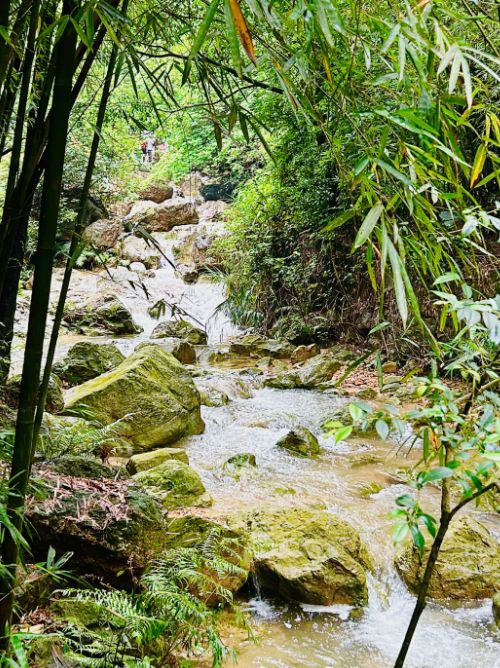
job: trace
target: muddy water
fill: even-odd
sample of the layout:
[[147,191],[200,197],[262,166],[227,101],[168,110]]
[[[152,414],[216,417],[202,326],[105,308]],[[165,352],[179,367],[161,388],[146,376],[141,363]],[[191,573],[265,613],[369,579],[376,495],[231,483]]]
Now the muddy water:
[[[286,506],[297,504],[321,504],[357,527],[374,557],[377,572],[370,579],[370,603],[360,616],[346,605],[326,608],[310,606],[292,607],[258,594],[244,605],[253,618],[260,640],[260,644],[244,643],[239,649],[238,665],[245,667],[272,668],[298,667],[380,668],[390,666],[395,657],[415,602],[393,570],[389,512],[394,506],[394,499],[408,488],[398,481],[401,469],[410,465],[416,456],[377,439],[359,439],[336,445],[322,438],[323,453],[317,460],[296,459],[275,448],[274,443],[292,426],[299,423],[320,434],[320,423],[341,399],[306,390],[254,389],[252,398],[233,400],[227,407],[203,409],[207,432],[184,442],[192,464],[201,474],[215,500],[214,511],[224,513],[257,505]],[[414,668],[471,668],[475,666],[500,666],[500,655],[492,623],[491,601],[464,606],[429,605],[422,620],[407,663]],[[224,461],[233,454],[248,451],[256,455],[257,469],[250,468],[237,480],[221,473]],[[438,497],[431,494],[427,501],[429,507],[435,507]],[[241,382],[242,374],[226,372],[235,381]],[[382,489],[369,494],[375,482]],[[250,387],[256,382],[250,377],[248,383]]]
[[[201,475],[215,502],[210,512],[218,516],[258,505],[287,506],[298,504],[319,504],[351,522],[361,533],[374,558],[377,571],[369,577],[370,601],[362,614],[343,605],[324,608],[289,605],[258,592],[241,603],[253,620],[259,644],[238,640],[238,665],[244,668],[388,668],[393,664],[415,602],[392,568],[393,555],[388,514],[397,496],[407,490],[399,474],[418,456],[376,439],[358,439],[336,445],[321,436],[320,424],[342,399],[313,391],[264,389],[260,376],[247,370],[205,368],[198,372],[233,399],[221,408],[203,408],[206,433],[184,440],[192,465]],[[218,307],[225,300],[223,287],[205,278],[190,286],[180,280],[166,258],[160,269],[149,276],[139,277],[123,269],[112,271],[114,282],[103,272],[75,272],[69,299],[83,299],[104,287],[113,289],[132,311],[135,320],[143,327],[143,333],[133,338],[96,337],[95,341],[115,341],[126,354],[149,335],[157,322],[148,315],[148,306],[162,298],[187,314],[186,318],[207,328],[210,343],[218,343],[237,331]],[[467,605],[429,605],[423,616],[408,658],[408,668],[500,668],[500,652],[492,622],[491,601]],[[321,437],[322,453],[316,460],[297,459],[273,447],[278,439],[295,424],[305,425]],[[238,452],[253,452],[258,466],[243,471],[239,479],[223,474],[223,463]],[[178,228],[167,235],[156,235],[167,258],[173,259],[173,245],[195,228]],[[81,337],[63,333],[58,350],[59,357]],[[55,301],[62,272],[57,272],[52,287]],[[489,515],[482,516],[496,532],[500,530]],[[426,501],[432,509],[438,499],[431,493]],[[22,343],[21,337],[16,348],[19,362]],[[23,330],[23,314],[18,327]]]

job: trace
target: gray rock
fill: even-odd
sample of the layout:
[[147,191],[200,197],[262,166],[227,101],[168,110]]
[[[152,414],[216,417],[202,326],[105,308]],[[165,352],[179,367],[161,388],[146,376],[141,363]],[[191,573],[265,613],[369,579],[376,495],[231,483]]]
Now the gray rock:
[[115,219],[101,219],[96,221],[85,228],[82,237],[84,241],[99,250],[107,250],[113,248],[117,242],[120,235],[123,229],[123,222],[116,217]]

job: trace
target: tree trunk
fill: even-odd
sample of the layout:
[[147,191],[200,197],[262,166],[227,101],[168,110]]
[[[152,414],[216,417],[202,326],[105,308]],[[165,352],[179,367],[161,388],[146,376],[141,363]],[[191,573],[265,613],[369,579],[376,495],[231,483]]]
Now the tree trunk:
[[[117,44],[113,44],[98,110],[82,191],[80,196],[77,221],[73,233],[53,324],[50,341],[45,364],[36,413],[33,437],[31,461],[33,458],[41,427],[52,367],[65,305],[74,264],[79,254],[79,249],[84,223],[86,206],[89,194],[102,132],[105,114],[111,91],[112,81],[116,65],[118,50]],[[126,15],[128,7],[128,0],[124,0],[122,8],[122,15]]]
[[[38,241],[32,294],[16,426],[16,431],[7,505],[10,519],[16,528],[22,528],[26,492],[28,485],[32,438],[40,378],[44,339],[49,301],[58,216],[59,212],[64,161],[71,104],[72,81],[76,43],[76,31],[69,21],[56,47],[56,72],[47,151],[47,163],[42,194]],[[9,630],[11,622],[13,605],[13,592],[19,548],[18,544],[10,532],[5,531],[2,543],[2,561],[8,572],[0,580],[1,595],[0,608],[0,629],[3,635],[0,649],[5,653],[9,646]],[[64,14],[70,14],[74,6],[73,2],[66,0],[63,7]]]

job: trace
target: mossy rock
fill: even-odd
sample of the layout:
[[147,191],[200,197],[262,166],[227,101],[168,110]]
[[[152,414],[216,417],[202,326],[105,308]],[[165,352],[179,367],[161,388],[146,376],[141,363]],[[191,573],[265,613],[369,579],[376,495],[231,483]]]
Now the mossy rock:
[[177,338],[192,344],[193,345],[206,345],[207,341],[207,337],[206,332],[186,321],[187,320],[169,320],[158,324],[154,329],[151,335],[151,339]]
[[128,461],[126,465],[127,471],[133,475],[137,473],[151,469],[161,464],[166,461],[173,459],[189,464],[187,452],[181,448],[161,448],[148,452],[146,452],[133,455]]
[[56,461],[46,464],[54,471],[62,475],[75,477],[90,478],[96,480],[103,479],[128,478],[127,472],[121,467],[112,467],[105,464],[95,457],[87,455],[66,455],[58,457]]
[[272,511],[255,511],[234,521],[234,526],[248,533],[255,553],[254,564],[256,575],[263,588],[272,595],[277,595],[289,600],[318,605],[331,605],[337,603],[364,605],[368,602],[368,594],[365,571],[373,568],[372,561],[356,530],[346,522],[325,511],[307,508],[288,508]]
[[234,355],[247,356],[269,357],[281,359],[290,357],[294,350],[294,346],[285,340],[273,339],[269,339],[256,334],[247,334],[239,337],[235,337],[230,340],[229,352]]
[[308,360],[298,368],[292,370],[279,375],[275,378],[267,380],[265,385],[281,389],[289,389],[300,388],[309,389],[316,388],[329,382],[341,366],[339,362],[333,358],[323,355],[319,355]]
[[200,400],[202,405],[209,407],[221,407],[230,403],[230,398],[224,391],[220,390],[214,385],[210,384],[197,383],[200,393]]
[[[428,593],[430,597],[437,599],[455,599],[460,600],[481,599],[492,597],[498,588],[500,581],[500,543],[485,526],[471,517],[463,517],[452,522],[443,542],[431,579]],[[423,558],[411,544],[396,558],[396,568],[410,589],[416,592],[420,585],[430,548],[427,543]]]
[[26,516],[31,529],[31,545],[35,559],[45,559],[50,545],[60,554],[70,552],[78,556],[71,561],[70,568],[79,574],[100,578],[114,586],[129,586],[151,560],[155,558],[164,548],[166,525],[160,504],[128,480],[106,481],[85,480],[57,474],[44,473],[43,479],[37,479],[37,487],[43,491],[37,500],[30,498],[28,502]]
[[310,430],[302,426],[297,427],[295,427],[284,436],[277,441],[276,446],[284,449],[293,455],[305,457],[311,457],[320,453],[320,446],[318,440]]
[[219,584],[235,593],[244,585],[248,577],[252,562],[252,555],[249,544],[249,538],[243,531],[230,528],[225,524],[194,515],[186,515],[168,521],[167,549],[188,548],[200,550],[209,542],[217,555],[237,568],[233,571],[222,574],[209,573]]
[[199,475],[186,463],[176,460],[170,459],[155,467],[135,474],[134,479],[150,494],[160,501],[164,507],[171,509],[185,507],[206,507],[211,505],[212,501],[203,484]]
[[179,361],[156,345],[147,345],[136,351],[115,369],[70,390],[65,408],[65,415],[78,415],[82,408],[92,409],[95,419],[106,425],[119,420],[119,434],[138,451],[169,445],[184,435],[202,433],[204,426],[200,412],[200,397],[191,377]]
[[64,358],[56,363],[53,368],[53,372],[65,383],[70,386],[74,386],[92,379],[117,367],[125,358],[114,344],[100,344],[82,341],[74,345],[67,353]]
[[[158,346],[163,350],[173,355],[177,360],[183,364],[194,364],[196,361],[196,351],[193,345],[187,341],[180,339],[181,338],[167,337],[169,338],[162,339],[158,341],[154,341],[154,345]],[[135,350],[139,350],[146,345],[152,345],[152,343],[145,342],[138,345]]]
[[130,312],[122,302],[112,293],[105,292],[79,306],[70,302],[66,304],[63,320],[70,328],[85,334],[98,334],[106,332],[116,335],[133,335],[141,332],[142,328],[135,323]]
[[249,466],[256,467],[256,459],[254,454],[246,452],[247,453],[241,453],[234,455],[227,460],[222,468],[232,467],[230,468],[240,468],[244,466]]
[[[48,387],[46,402],[46,410],[50,413],[58,414],[64,409],[64,401],[61,382],[57,376],[51,374]],[[7,404],[12,408],[17,409],[18,405],[21,382],[21,375],[10,376],[5,384],[4,390],[4,394]]]

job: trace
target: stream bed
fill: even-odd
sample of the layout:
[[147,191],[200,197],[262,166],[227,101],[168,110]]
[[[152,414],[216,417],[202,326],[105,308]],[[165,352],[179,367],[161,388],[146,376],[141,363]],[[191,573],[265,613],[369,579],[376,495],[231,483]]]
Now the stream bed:
[[[350,522],[359,531],[375,561],[375,573],[369,576],[369,605],[362,611],[339,605],[328,608],[292,605],[271,598],[256,589],[240,602],[252,620],[258,640],[258,644],[237,637],[238,666],[242,668],[389,668],[395,659],[415,601],[393,569],[394,549],[390,540],[391,521],[388,516],[396,497],[407,490],[397,473],[415,461],[416,453],[408,455],[394,444],[364,437],[337,444],[321,436],[321,425],[332,409],[345,399],[312,390],[280,390],[263,387],[258,374],[253,370],[210,367],[207,363],[196,371],[231,396],[228,405],[201,410],[206,424],[205,433],[182,440],[194,469],[199,472],[215,504],[207,513],[218,516],[259,505],[274,507],[319,504]],[[91,340],[114,342],[127,354],[139,343],[147,339],[157,322],[148,313],[148,307],[159,298],[175,304],[189,314],[186,318],[206,327],[211,345],[220,342],[238,331],[219,308],[224,299],[223,287],[207,278],[186,286],[165,258],[160,268],[142,280],[148,292],[132,287],[126,269],[121,267],[113,282],[106,272],[75,271],[69,299],[80,300],[104,286],[111,287],[124,302],[144,332],[132,338],[96,337]],[[500,648],[489,601],[463,605],[430,603],[423,615],[408,657],[407,668],[500,668]],[[273,446],[293,425],[303,424],[319,436],[323,453],[316,459],[296,459]],[[223,463],[232,455],[248,451],[256,456],[257,467],[247,467],[237,478],[224,474]],[[177,228],[171,233],[157,236],[167,258],[173,260],[173,243],[193,231],[189,228]],[[58,358],[77,341],[87,337],[62,334],[58,349]],[[500,533],[494,517],[482,512],[481,517],[495,533]],[[56,271],[52,298],[56,298],[62,270]],[[19,367],[22,336],[15,347],[15,359]],[[431,507],[437,502],[431,493],[428,500]]]

